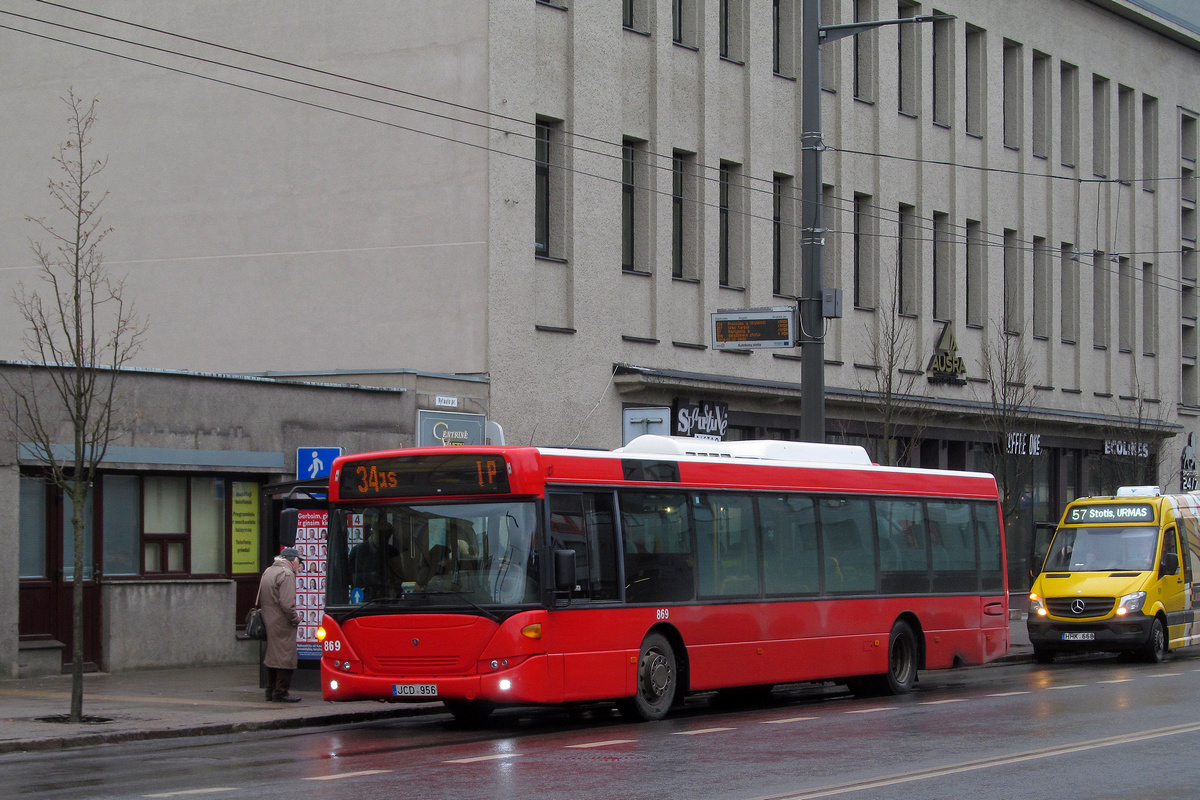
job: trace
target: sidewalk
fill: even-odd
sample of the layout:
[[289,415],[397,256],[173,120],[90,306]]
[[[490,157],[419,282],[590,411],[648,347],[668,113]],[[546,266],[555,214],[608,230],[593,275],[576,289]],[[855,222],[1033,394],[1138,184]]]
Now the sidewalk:
[[65,675],[34,679],[0,680],[0,752],[52,749],[124,741],[348,723],[443,711],[442,703],[389,704],[372,701],[333,703],[323,701],[318,691],[294,691],[303,702],[291,704],[266,702],[263,690],[258,687],[259,666],[243,665],[86,674],[84,678],[83,715],[94,720],[77,725],[43,719],[69,715],[72,677]]
[[[336,703],[322,701],[319,691],[292,691],[303,700],[295,704],[267,703],[258,684],[259,666],[244,665],[89,674],[84,676],[84,717],[95,720],[76,725],[44,719],[67,716],[70,707],[71,679],[69,675],[19,680],[0,680],[0,753],[82,746],[111,742],[339,724],[442,712],[442,703],[386,704],[372,701]],[[1010,621],[1012,644],[1005,661],[1031,660],[1032,652],[1023,617]]]

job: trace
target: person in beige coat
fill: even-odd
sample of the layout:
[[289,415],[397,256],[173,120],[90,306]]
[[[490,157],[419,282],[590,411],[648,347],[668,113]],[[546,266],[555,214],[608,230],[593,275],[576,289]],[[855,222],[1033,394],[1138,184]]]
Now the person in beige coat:
[[259,591],[261,612],[267,633],[267,641],[263,661],[266,671],[266,700],[276,702],[299,702],[301,698],[289,694],[293,672],[297,666],[297,630],[300,619],[296,610],[296,573],[300,570],[301,559],[295,548],[285,548],[261,576]]

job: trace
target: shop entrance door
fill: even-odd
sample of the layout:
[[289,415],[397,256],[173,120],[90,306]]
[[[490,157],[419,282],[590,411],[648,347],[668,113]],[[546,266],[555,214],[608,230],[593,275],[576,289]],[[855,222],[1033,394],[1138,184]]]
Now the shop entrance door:
[[[22,476],[20,494],[20,552],[19,633],[21,640],[36,641],[56,640],[63,643],[63,665],[66,670],[73,661],[74,536],[71,526],[71,505],[58,488],[35,476]],[[84,566],[82,577],[84,617],[84,669],[95,672],[100,665],[101,594],[96,580],[99,557],[94,543],[92,519],[92,504],[89,500],[85,512]]]

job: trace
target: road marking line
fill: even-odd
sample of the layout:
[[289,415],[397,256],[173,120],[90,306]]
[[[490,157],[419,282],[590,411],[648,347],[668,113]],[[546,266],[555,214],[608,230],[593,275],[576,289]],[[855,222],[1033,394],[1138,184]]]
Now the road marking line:
[[500,754],[456,759],[446,760],[442,763],[447,763],[464,764],[519,757],[522,754],[516,753],[506,753]]
[[637,740],[621,739],[571,745],[565,746],[568,748],[582,749],[603,747],[636,742]]
[[361,771],[308,777],[304,780],[324,781],[365,776],[379,774],[389,773],[393,770],[365,770]]
[[1178,676],[1182,674],[1178,672],[1173,672],[1171,673],[1167,673],[1153,674],[1146,676],[1153,679]]
[[239,791],[239,789],[234,787],[216,787],[211,788],[184,790],[143,795],[143,797],[152,798],[166,798],[182,796],[196,795],[226,792]]
[[956,698],[952,699],[949,699],[933,701],[923,701],[918,704],[922,705],[937,705],[955,703],[966,702],[966,698]]
[[990,697],[995,697],[999,698],[1030,694],[1031,692],[1027,690],[1018,690],[1020,691],[1015,691],[1000,693],[993,693],[986,696]]
[[1132,682],[1133,679],[1129,678],[1122,678],[1118,679],[1114,679],[1098,681],[1098,683],[1103,684],[1115,684],[1127,682]]
[[712,728],[693,730],[688,731],[676,732],[672,735],[696,735],[733,730],[737,728],[729,727],[716,727]]
[[815,716],[802,716],[800,717],[795,717],[783,719],[762,721],[762,724],[781,724],[812,720],[819,719]]
[[860,792],[864,790],[881,788],[1036,760],[1083,752],[1111,746],[1129,744],[1162,737],[1192,733],[1200,730],[1200,721],[1157,729],[1016,753],[1010,755],[882,777],[838,785],[821,787],[799,793],[773,796],[771,800],[808,800]]
[[1059,690],[1079,688],[1086,688],[1086,685],[1082,684],[1073,684],[1069,685],[1054,686],[1048,687],[1047,686],[1047,690]]
[[875,707],[865,709],[851,710],[844,713],[850,714],[865,714],[881,712],[887,712],[896,710],[896,707]]

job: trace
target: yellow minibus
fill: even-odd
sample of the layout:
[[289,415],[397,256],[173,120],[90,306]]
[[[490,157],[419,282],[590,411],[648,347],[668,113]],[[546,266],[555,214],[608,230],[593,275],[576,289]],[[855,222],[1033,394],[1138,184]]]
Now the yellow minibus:
[[1081,498],[1068,503],[1031,588],[1027,628],[1037,662],[1050,663],[1056,655],[1091,651],[1131,653],[1151,662],[1163,661],[1169,650],[1200,643],[1197,615],[1200,611],[1200,494],[1163,495],[1157,486],[1121,487],[1114,496]]

